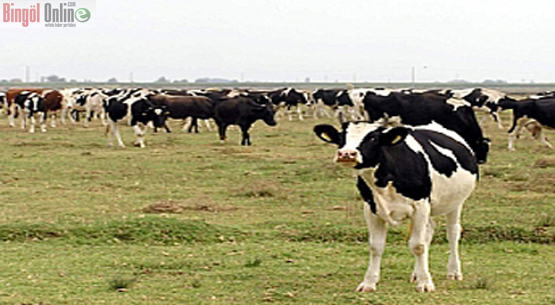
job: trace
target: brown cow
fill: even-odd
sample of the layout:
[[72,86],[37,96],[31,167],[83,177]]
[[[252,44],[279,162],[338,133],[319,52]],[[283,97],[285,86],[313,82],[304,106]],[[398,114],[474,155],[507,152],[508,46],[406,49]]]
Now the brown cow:
[[58,115],[64,108],[64,97],[59,91],[53,90],[51,91],[45,91],[43,94],[43,105],[45,113],[45,118],[50,112],[51,120],[51,127],[56,127],[56,118],[60,116]]
[[[207,97],[201,96],[181,96],[161,95],[149,96],[149,100],[156,103],[162,104],[167,106],[168,116],[169,118],[178,119],[182,119],[184,120],[190,116],[193,120],[189,132],[191,132],[192,127],[196,127],[196,131],[198,134],[198,126],[196,126],[196,119],[209,119],[214,117],[214,101]],[[168,133],[170,131],[166,124],[165,128]]]

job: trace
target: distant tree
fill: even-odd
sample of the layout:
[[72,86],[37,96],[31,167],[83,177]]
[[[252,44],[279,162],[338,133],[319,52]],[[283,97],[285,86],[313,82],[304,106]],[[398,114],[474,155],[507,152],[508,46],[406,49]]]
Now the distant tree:
[[61,78],[56,75],[52,75],[45,78],[46,82],[54,83],[65,82],[66,82],[66,80],[65,78]]
[[0,83],[8,83],[8,80],[6,79],[2,79],[1,81],[0,79]]
[[12,80],[11,78],[9,82],[12,83],[21,83],[23,82],[22,79],[18,78],[13,78]]
[[186,79],[183,79],[179,80],[174,80],[173,83],[188,83],[188,80]]
[[232,80],[220,78],[199,78],[195,80],[195,83],[238,83],[238,81],[236,80]]
[[169,81],[166,77],[163,76],[159,78],[154,82],[157,83],[170,83],[170,79]]
[[119,81],[114,77],[113,77],[107,80],[109,81],[106,82],[111,83],[116,83]]
[[482,82],[485,84],[506,84],[507,82],[508,81],[497,79],[499,80],[495,80],[487,79]]

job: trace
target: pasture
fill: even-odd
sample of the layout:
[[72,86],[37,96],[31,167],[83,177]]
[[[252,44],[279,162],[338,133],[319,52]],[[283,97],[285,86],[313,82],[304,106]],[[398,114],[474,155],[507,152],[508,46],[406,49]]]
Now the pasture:
[[[555,151],[540,146],[526,133],[516,143],[516,152],[508,152],[506,131],[500,131],[490,119],[484,127],[485,134],[492,139],[489,161],[480,167],[481,176],[477,189],[464,206],[461,247],[464,281],[456,282],[445,280],[448,246],[440,217],[430,255],[430,268],[438,291],[430,294],[417,294],[409,280],[414,261],[405,241],[407,229],[403,226],[391,229],[382,264],[382,279],[377,293],[355,293],[355,289],[363,277],[368,261],[367,233],[353,171],[332,163],[335,147],[324,144],[313,135],[312,126],[326,122],[337,125],[335,120],[310,118],[302,122],[280,118],[276,127],[269,127],[259,121],[251,130],[252,147],[241,147],[238,128],[230,129],[228,143],[219,143],[216,131],[190,134],[180,130],[179,122],[170,122],[173,134],[148,132],[145,149],[132,147],[133,136],[131,128],[122,125],[121,132],[127,148],[107,148],[103,127],[96,120],[88,129],[78,125],[59,126],[44,133],[30,134],[18,128],[9,128],[6,118],[0,118],[0,241],[0,304],[389,304],[555,304]],[[503,114],[505,128],[510,124],[509,112]],[[555,140],[555,132],[547,131],[548,139]]]

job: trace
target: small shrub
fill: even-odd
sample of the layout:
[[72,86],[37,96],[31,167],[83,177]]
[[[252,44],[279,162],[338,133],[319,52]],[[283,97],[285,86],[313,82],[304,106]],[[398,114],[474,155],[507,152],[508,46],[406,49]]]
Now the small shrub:
[[249,261],[245,264],[245,267],[250,268],[255,267],[259,267],[261,265],[262,261],[261,259],[257,258],[253,259],[255,260]]
[[128,289],[137,281],[137,277],[122,276],[118,276],[109,280],[108,285],[109,283],[109,289],[111,290],[118,291],[124,289]]
[[471,287],[472,289],[483,290],[490,290],[492,287],[492,281],[487,277],[478,277],[473,283]]

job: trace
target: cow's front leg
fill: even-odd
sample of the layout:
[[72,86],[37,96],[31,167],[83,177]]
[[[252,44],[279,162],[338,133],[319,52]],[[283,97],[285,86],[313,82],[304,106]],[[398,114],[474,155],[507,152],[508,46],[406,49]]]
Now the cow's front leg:
[[47,113],[45,112],[41,112],[40,115],[40,120],[41,132],[47,132]]
[[370,252],[369,257],[369,264],[362,283],[357,287],[357,291],[362,292],[373,292],[375,291],[380,278],[380,274],[381,258],[384,252],[387,233],[387,224],[379,217],[371,212],[369,205],[365,202],[364,207],[364,215],[367,223],[369,234],[369,248]]
[[226,130],[228,126],[227,124],[219,121],[216,121],[216,123],[218,127],[218,129],[220,141],[222,144],[226,139]]
[[242,140],[241,145],[251,145],[250,136],[248,132],[248,130],[250,127],[250,125],[245,125],[247,126],[239,126],[241,127],[242,135]]
[[144,137],[146,133],[147,128],[146,126],[144,130],[137,124],[135,124],[134,126],[133,124],[133,129],[137,138],[134,144],[136,146],[143,148],[147,146],[144,144]]
[[431,292],[435,290],[431,275],[429,272],[429,267],[428,263],[429,257],[429,247],[433,233],[433,226],[430,219],[430,205],[428,200],[420,200],[414,204],[414,209],[415,209],[412,220],[412,233],[409,240],[409,247],[415,257],[415,269],[411,279],[417,283],[416,290],[419,292]]
[[34,133],[35,131],[35,119],[34,115],[31,114],[28,118],[29,118],[30,122],[30,127],[29,131],[30,133]]

